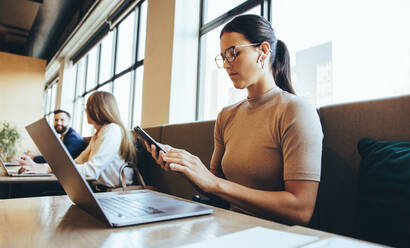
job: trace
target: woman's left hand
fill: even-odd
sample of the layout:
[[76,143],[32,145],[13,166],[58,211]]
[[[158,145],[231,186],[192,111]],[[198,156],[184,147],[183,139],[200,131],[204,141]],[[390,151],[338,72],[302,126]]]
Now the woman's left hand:
[[184,150],[180,149],[172,148],[166,153],[162,154],[162,160],[166,163],[164,167],[169,170],[182,173],[191,181],[204,191],[210,193],[215,186],[218,178],[209,171],[197,156],[195,156]]

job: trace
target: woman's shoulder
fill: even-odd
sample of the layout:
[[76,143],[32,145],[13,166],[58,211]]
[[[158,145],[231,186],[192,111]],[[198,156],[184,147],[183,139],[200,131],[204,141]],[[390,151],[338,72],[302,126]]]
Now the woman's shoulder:
[[276,115],[283,121],[291,123],[295,120],[304,121],[309,121],[319,122],[318,114],[316,109],[306,98],[289,93],[285,92],[280,95],[280,104],[277,105],[276,111]]
[[223,122],[230,118],[230,116],[232,116],[246,101],[246,99],[245,99],[236,103],[223,107],[219,113],[218,112],[217,120],[223,121]]
[[284,91],[279,96],[279,108],[285,110],[283,111],[300,110],[304,110],[308,109],[311,110],[315,110],[315,108],[306,98],[289,93]]
[[222,112],[229,112],[233,111],[243,105],[247,100],[248,99],[244,99],[240,101],[224,107],[221,111]]
[[247,101],[247,99],[242,99],[244,100],[240,100],[240,101],[227,106],[223,107],[219,113],[220,114],[228,114],[234,112],[238,109],[242,107]]
[[114,123],[111,123],[104,125],[101,130],[104,133],[112,133],[116,134],[121,133],[121,128],[118,124]]

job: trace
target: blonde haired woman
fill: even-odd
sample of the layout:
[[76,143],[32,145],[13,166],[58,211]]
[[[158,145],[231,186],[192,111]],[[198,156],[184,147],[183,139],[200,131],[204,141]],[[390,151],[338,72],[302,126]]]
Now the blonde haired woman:
[[[86,106],[86,112],[88,123],[94,126],[96,132],[92,137],[88,146],[75,160],[76,165],[78,169],[84,176],[88,177],[95,178],[94,186],[96,191],[104,191],[108,188],[116,187],[121,185],[120,179],[120,167],[127,161],[133,161],[136,155],[135,148],[130,134],[122,122],[121,119],[118,106],[114,96],[108,92],[98,91],[89,96]],[[26,156],[20,163],[22,166],[21,172],[28,171],[39,173],[51,172],[51,168],[46,164],[37,164],[33,162],[30,157]],[[133,177],[133,170],[125,167],[124,171],[126,183],[131,185]]]
[[[132,161],[135,157],[135,148],[132,141],[131,135],[125,127],[121,120],[118,106],[114,96],[108,92],[98,91],[89,96],[86,107],[86,112],[88,123],[94,126],[96,130],[87,148],[75,159],[76,165],[80,172],[87,177],[91,177],[96,179],[96,183],[100,185],[99,189],[104,189],[106,187],[116,187],[121,185],[119,171],[121,166],[126,161]],[[132,169],[126,167],[125,172],[125,176],[127,184],[132,183],[133,173]]]

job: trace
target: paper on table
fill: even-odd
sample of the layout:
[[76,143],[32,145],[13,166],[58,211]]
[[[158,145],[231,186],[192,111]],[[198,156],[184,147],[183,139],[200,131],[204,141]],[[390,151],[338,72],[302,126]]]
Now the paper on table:
[[302,247],[305,248],[347,248],[345,247],[354,248],[375,248],[384,247],[375,244],[367,243],[362,241],[349,239],[340,237],[329,237],[331,238],[324,239],[310,244]]
[[217,248],[221,247],[225,248],[228,244],[230,248],[231,247],[239,248],[258,247],[277,247],[286,248],[297,247],[308,243],[318,239],[318,237],[305,235],[297,234],[281,231],[259,227],[255,227],[249,229],[226,235],[210,240],[189,245],[182,247],[187,248],[199,248],[203,247],[210,248],[208,247]]

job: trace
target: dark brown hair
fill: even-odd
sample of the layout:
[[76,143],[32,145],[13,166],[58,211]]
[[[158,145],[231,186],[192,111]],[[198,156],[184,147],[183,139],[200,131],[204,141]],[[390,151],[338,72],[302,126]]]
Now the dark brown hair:
[[58,109],[53,112],[54,114],[55,115],[61,113],[63,113],[67,115],[68,119],[71,119],[71,115],[66,111],[61,109]]

